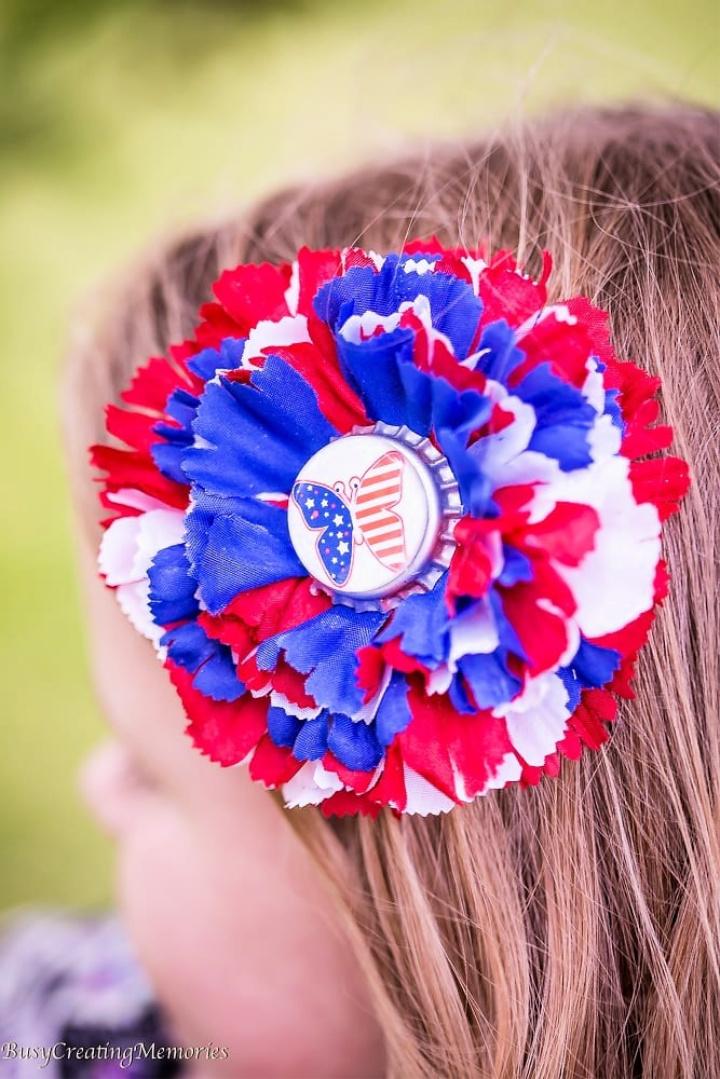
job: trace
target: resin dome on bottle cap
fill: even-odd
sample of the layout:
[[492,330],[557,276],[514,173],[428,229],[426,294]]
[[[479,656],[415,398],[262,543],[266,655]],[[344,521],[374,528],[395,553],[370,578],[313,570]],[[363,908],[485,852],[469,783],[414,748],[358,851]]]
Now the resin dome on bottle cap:
[[293,485],[288,508],[288,522],[291,540],[301,562],[315,579],[335,592],[354,597],[372,599],[394,594],[421,572],[436,544],[442,516],[438,490],[430,468],[418,453],[396,438],[371,433],[349,435],[329,443],[308,460]]

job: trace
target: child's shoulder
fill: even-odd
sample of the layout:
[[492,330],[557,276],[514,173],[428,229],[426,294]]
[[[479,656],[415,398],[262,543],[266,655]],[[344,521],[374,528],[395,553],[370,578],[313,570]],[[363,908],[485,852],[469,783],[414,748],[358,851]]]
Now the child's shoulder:
[[169,1044],[149,983],[137,963],[120,924],[114,916],[73,916],[52,911],[16,915],[6,922],[0,935],[0,1050],[4,1074],[20,1077],[37,1074],[37,1069],[52,1052],[45,1075],[94,1077],[114,1074],[152,1079],[179,1074],[177,1062],[145,1055],[152,1044],[165,1046]]

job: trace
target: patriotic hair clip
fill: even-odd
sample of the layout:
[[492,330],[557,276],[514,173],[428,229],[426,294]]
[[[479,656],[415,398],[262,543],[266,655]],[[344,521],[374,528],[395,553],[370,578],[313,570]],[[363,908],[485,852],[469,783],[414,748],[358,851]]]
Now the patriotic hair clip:
[[135,628],[152,641],[182,700],[194,746],[222,766],[246,763],[253,779],[282,791],[288,807],[320,804],[324,813],[439,813],[510,783],[533,784],[558,772],[560,759],[602,746],[616,712],[615,695],[629,696],[633,666],[668,582],[660,551],[661,522],[675,511],[688,483],[687,465],[664,455],[673,433],[657,423],[659,381],[613,355],[606,315],[582,298],[547,302],[548,254],[540,280],[531,280],[505,251],[486,262],[481,252],[445,248],[433,239],[384,256],[359,249],[300,251],[292,265],[243,265],[221,274],[193,338],[142,366],[122,396],[126,407],[108,406],[107,431],[122,444],[93,446],[107,518],[99,558],[100,572]]

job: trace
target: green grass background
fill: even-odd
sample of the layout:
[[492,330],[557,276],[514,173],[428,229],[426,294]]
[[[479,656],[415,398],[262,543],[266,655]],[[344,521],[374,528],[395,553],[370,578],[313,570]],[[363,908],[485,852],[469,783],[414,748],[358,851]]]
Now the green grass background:
[[56,420],[57,375],[74,304],[84,291],[157,232],[248,199],[289,178],[333,169],[415,138],[462,133],[551,104],[624,97],[674,95],[717,104],[720,91],[716,69],[720,29],[716,0],[620,0],[486,3],[475,0],[379,0],[260,3],[7,0],[0,4],[0,363],[0,612],[0,909],[27,902],[97,904],[110,892],[110,850],[83,813],[73,787],[78,761],[102,729],[87,678],[75,585],[69,513]]

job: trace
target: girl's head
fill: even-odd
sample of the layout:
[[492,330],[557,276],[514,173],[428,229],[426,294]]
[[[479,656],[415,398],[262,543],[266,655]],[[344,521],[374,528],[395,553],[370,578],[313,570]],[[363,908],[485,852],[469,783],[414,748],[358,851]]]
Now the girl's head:
[[[121,899],[134,940],[183,1041],[227,1045],[229,1074],[458,1076],[471,1075],[700,1075],[712,1073],[720,1034],[719,682],[715,643],[719,630],[716,538],[720,529],[717,358],[720,353],[720,138],[716,116],[682,106],[569,112],[476,142],[439,146],[419,157],[370,167],[330,183],[293,188],[266,200],[235,221],[202,229],[156,252],[101,303],[104,312],[79,339],[67,384],[66,419],[82,538],[95,676],[116,740],[86,770],[86,785],[100,815],[119,839]],[[564,767],[558,780],[527,790],[509,788],[443,816],[325,821],[314,808],[287,812],[239,769],[222,770],[198,757],[182,736],[183,712],[149,645],[135,634],[96,578],[97,512],[84,447],[103,438],[103,403],[117,398],[137,363],[187,336],[219,270],[240,262],[289,261],[300,246],[399,250],[407,239],[434,234],[451,246],[510,247],[530,266],[542,247],[553,254],[552,298],[581,293],[610,312],[616,351],[662,377],[664,413],[676,432],[675,448],[690,462],[695,482],[681,514],[669,527],[666,551],[675,584],[640,661],[635,693],[605,750]]]

